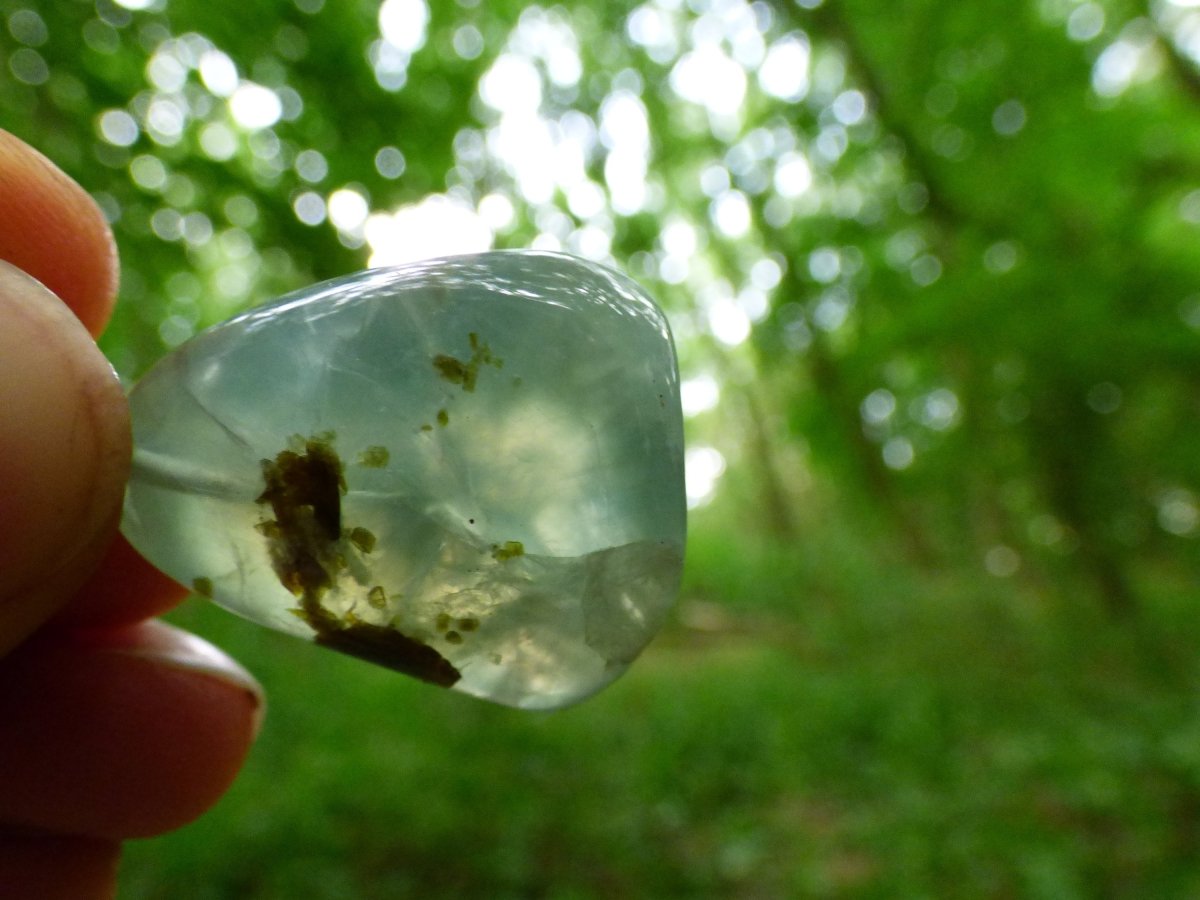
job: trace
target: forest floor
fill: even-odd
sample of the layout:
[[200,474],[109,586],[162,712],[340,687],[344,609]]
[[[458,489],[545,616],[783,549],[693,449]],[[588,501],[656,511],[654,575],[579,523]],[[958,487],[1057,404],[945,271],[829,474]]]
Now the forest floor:
[[847,566],[824,580],[788,557],[730,562],[711,546],[690,569],[683,597],[668,629],[622,679],[592,700],[564,712],[533,714],[494,707],[269,633],[196,602],[173,616],[241,657],[263,680],[271,696],[267,725],[243,775],[215,811],[175,835],[136,844],[128,852],[120,898],[332,898],[883,897],[1200,896],[1200,633],[1183,588],[1161,588],[1138,626],[1112,621],[1083,603],[1067,609],[1014,584],[962,572],[933,578]]

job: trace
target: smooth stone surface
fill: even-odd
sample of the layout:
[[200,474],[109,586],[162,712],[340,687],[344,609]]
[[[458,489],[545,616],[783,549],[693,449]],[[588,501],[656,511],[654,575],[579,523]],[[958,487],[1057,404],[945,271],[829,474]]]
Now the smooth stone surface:
[[583,699],[620,675],[659,629],[679,587],[685,537],[682,422],[676,360],[665,317],[635,283],[607,268],[560,254],[502,251],[368,271],[299,291],[202,333],[161,361],[131,391],[136,456],[121,528],[153,564],[231,611],[263,624],[476,696],[517,707],[552,708]]

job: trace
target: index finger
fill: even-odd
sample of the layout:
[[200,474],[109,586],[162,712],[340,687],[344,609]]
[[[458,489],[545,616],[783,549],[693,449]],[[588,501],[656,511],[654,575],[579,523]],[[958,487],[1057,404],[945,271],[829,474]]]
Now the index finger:
[[87,192],[45,157],[8,132],[0,128],[0,257],[40,281],[70,307],[94,338],[100,333],[109,319],[115,301],[118,278],[117,254],[113,237],[102,212]]

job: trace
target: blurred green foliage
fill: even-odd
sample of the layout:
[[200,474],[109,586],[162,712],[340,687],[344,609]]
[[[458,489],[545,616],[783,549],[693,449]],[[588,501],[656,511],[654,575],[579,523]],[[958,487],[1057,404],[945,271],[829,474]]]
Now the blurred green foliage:
[[1200,745],[1195,588],[1200,563],[1200,68],[1200,12],[1185,0],[1050,0],[872,3],[865,0],[662,0],[571,3],[278,0],[253,4],[191,0],[0,0],[0,124],[40,148],[92,191],[111,219],[123,254],[121,306],[101,345],[128,378],[198,329],[289,288],[469,238],[507,247],[558,247],[620,265],[647,285],[669,311],[679,345],[688,415],[692,533],[687,584],[672,628],[623,682],[581,708],[546,718],[495,710],[277,640],[202,607],[178,616],[247,658],[275,696],[273,714],[247,773],[215,813],[180,834],[133,849],[123,897],[1174,896],[1200,891]]

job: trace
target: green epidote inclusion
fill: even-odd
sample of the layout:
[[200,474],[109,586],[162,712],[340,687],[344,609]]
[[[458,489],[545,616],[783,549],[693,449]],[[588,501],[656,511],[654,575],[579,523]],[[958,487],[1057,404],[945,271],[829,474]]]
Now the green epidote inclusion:
[[379,469],[388,467],[390,459],[390,454],[387,448],[382,446],[372,446],[367,448],[359,454],[357,464],[363,467]]
[[[480,368],[486,364],[500,370],[503,366],[503,359],[494,356],[487,343],[482,342],[476,332],[470,332],[467,339],[472,353],[468,360],[464,361],[447,354],[437,354],[432,357],[432,364],[439,377],[452,384],[460,386],[465,393],[474,393],[478,382]],[[436,415],[437,425],[444,428],[450,424],[449,411],[445,407],[438,409]],[[433,425],[426,423],[421,426],[421,431],[428,432],[433,430]]]
[[479,620],[473,617],[461,617],[456,619],[445,613],[440,613],[435,621],[435,626],[447,642],[453,644],[461,644],[464,639],[464,633],[471,633],[479,628]]
[[441,378],[451,383],[461,386],[465,392],[471,393],[475,391],[480,368],[484,365],[490,365],[498,369],[503,368],[503,360],[493,356],[487,344],[480,341],[477,332],[469,332],[468,339],[472,353],[470,358],[465,362],[450,355],[438,354],[433,357],[433,366]]
[[491,553],[493,558],[499,562],[503,562],[524,555],[524,547],[522,542],[518,541],[508,541],[502,544],[493,545]]
[[[343,528],[341,498],[346,492],[343,464],[333,447],[333,435],[324,433],[304,440],[302,449],[284,449],[273,459],[262,461],[264,489],[255,502],[269,507],[275,518],[262,521],[257,528],[266,539],[272,566],[282,585],[299,598],[299,606],[292,611],[314,631],[316,643],[390,667],[437,685],[450,687],[460,679],[460,672],[435,649],[391,627],[362,621],[350,613],[340,618],[321,602],[349,567],[349,553],[369,554],[374,548],[375,536],[364,527]],[[368,604],[376,608],[387,605],[386,591],[378,585],[368,592]]]

